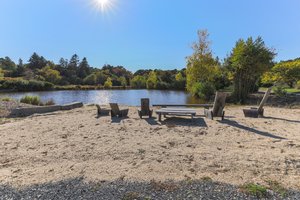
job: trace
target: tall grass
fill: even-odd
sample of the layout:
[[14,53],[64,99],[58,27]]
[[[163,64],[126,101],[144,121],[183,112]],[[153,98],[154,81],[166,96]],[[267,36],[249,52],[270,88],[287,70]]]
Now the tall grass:
[[26,96],[28,95],[25,96],[20,99],[21,104],[22,103],[34,105],[41,105],[42,102],[41,101],[39,96]]
[[31,96],[27,95],[23,97],[20,100],[21,103],[29,104],[34,105],[44,106],[55,105],[55,103],[53,99],[51,99],[45,102],[45,103],[41,101],[40,97],[38,96]]

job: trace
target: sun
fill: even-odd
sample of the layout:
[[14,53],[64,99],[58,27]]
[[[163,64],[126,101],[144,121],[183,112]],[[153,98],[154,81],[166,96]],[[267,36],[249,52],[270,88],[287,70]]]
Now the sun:
[[111,0],[94,0],[94,4],[100,9],[102,10],[100,11],[103,11],[107,9],[107,8],[111,6]]

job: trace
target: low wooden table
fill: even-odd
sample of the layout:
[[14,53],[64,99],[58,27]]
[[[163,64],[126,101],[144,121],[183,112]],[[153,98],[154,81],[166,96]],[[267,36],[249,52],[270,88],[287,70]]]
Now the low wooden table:
[[164,116],[168,115],[185,116],[191,116],[192,121],[193,121],[193,117],[196,115],[196,111],[195,109],[181,108],[161,108],[161,109],[155,111],[157,115],[158,113],[159,119],[160,122],[161,120],[161,115],[165,115]]

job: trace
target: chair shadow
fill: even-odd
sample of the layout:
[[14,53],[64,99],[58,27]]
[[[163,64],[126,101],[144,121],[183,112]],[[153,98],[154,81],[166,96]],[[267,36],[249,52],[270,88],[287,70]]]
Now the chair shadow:
[[226,119],[222,120],[221,120],[218,122],[225,124],[238,128],[254,133],[262,136],[269,137],[275,139],[288,139],[283,137],[277,136],[268,132],[262,131],[252,128],[239,124],[238,122]]
[[194,118],[193,121],[191,119],[176,117],[170,117],[163,119],[161,123],[163,125],[165,125],[169,127],[177,126],[181,126],[198,127],[208,127],[204,119],[202,118]]
[[145,118],[141,119],[144,120],[150,125],[160,125],[156,120],[156,118],[152,117],[150,118]]
[[122,120],[130,118],[128,116],[126,117],[111,117],[111,123],[120,123]]
[[291,120],[282,118],[272,117],[268,117],[264,116],[263,118],[268,119],[272,119],[284,121],[289,122],[296,123],[300,123],[300,121],[295,120]]

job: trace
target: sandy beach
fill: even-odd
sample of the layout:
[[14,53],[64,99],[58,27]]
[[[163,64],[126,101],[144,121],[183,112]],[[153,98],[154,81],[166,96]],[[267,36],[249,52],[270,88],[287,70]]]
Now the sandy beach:
[[156,119],[139,119],[136,107],[130,107],[129,118],[123,119],[113,119],[109,116],[97,117],[95,106],[86,106],[83,108],[16,119],[12,119],[0,126],[0,184],[6,184],[18,187],[64,180],[81,177],[86,181],[113,181],[119,179],[131,181],[163,181],[170,180],[179,181],[189,179],[196,180],[208,177],[215,181],[236,185],[252,182],[263,184],[271,180],[280,182],[287,188],[300,189],[300,109],[293,109],[265,107],[265,118],[244,118],[241,106],[226,106],[225,120],[210,120],[203,117],[203,109],[197,109],[197,116],[193,123],[189,118],[178,118],[170,117],[160,122]]

